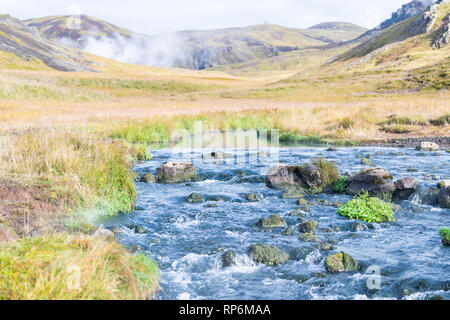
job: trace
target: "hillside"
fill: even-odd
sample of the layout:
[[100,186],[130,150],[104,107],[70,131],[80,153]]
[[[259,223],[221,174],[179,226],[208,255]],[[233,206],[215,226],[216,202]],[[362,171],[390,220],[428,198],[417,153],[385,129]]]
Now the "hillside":
[[215,30],[196,31],[192,30],[150,36],[136,33],[120,28],[98,19],[83,15],[81,18],[80,29],[74,30],[67,27],[70,23],[71,16],[47,17],[25,21],[27,25],[37,28],[43,36],[67,45],[96,54],[121,61],[138,64],[195,69],[204,69],[222,65],[242,63],[257,59],[276,56],[284,52],[289,52],[301,49],[337,44],[356,38],[367,30],[349,23],[326,23],[307,29],[291,29],[276,25],[258,25],[242,28],[231,28]]
[[421,37],[429,41],[431,47],[440,47],[444,46],[450,42],[449,31],[449,25],[450,3],[448,0],[441,0],[424,11],[418,14],[391,26],[383,30],[366,35],[364,41],[359,45],[340,56],[337,60],[346,60],[354,58],[360,58],[372,53],[376,54],[375,51],[384,47],[390,45],[403,41],[416,36]]
[[95,63],[89,59],[87,59],[85,54],[81,52],[61,45],[40,37],[38,32],[30,28],[19,20],[7,15],[0,15],[0,64],[5,67],[10,66],[16,68],[20,66],[24,68],[36,69],[40,69],[49,67],[57,70],[66,71],[94,71],[96,67]]

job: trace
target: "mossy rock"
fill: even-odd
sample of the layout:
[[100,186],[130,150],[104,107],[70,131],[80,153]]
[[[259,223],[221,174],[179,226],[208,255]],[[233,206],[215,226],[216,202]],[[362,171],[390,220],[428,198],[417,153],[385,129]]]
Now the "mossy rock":
[[321,241],[316,235],[312,234],[302,234],[299,236],[299,240],[306,242],[320,243]]
[[287,227],[287,225],[286,221],[275,214],[276,215],[273,215],[268,218],[262,218],[258,221],[257,226],[261,228],[283,228]]
[[203,195],[201,194],[196,193],[192,193],[188,198],[187,201],[190,203],[201,203],[205,202],[205,199]]
[[246,194],[242,197],[245,199],[250,202],[258,202],[260,200],[258,195],[254,193],[248,193],[250,194]]
[[141,177],[140,182],[147,183],[155,183],[156,181],[156,176],[152,173],[147,173]]
[[237,265],[236,264],[236,258],[237,254],[233,251],[227,251],[222,255],[221,260],[222,258],[222,267],[225,268],[229,267]]
[[308,203],[308,201],[306,199],[302,198],[301,198],[297,200],[296,204],[302,206],[307,205]]
[[267,245],[263,244],[258,244],[256,245],[252,245],[249,250],[249,255],[256,263],[260,263],[273,266],[287,263],[289,259],[289,254],[274,246]]
[[330,256],[325,259],[325,266],[327,271],[331,273],[337,273],[357,271],[361,268],[359,262],[349,255],[343,252],[336,253],[337,254]]
[[309,234],[314,234],[318,225],[318,222],[314,220],[310,220],[312,221],[306,221],[300,224],[299,227],[299,232]]
[[201,181],[200,177],[196,169],[193,165],[188,163],[183,163],[167,162],[157,169],[157,173],[156,182],[164,184],[171,184]]

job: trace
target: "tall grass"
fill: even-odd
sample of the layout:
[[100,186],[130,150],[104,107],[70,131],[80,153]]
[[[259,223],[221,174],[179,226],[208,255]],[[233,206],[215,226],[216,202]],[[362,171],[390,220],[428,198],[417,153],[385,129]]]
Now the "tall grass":
[[24,184],[42,186],[44,198],[63,204],[66,208],[73,209],[82,207],[98,209],[103,214],[109,215],[119,212],[130,212],[133,207],[133,203],[136,193],[130,170],[131,163],[128,155],[129,149],[124,143],[105,139],[83,130],[76,132],[52,130],[40,130],[17,136],[10,136],[8,142],[3,147],[1,174],[11,180]]
[[15,243],[0,246],[0,300],[92,300],[103,299],[107,300],[120,299],[149,299],[154,294],[157,287],[158,274],[156,264],[142,255],[132,255],[116,242],[109,242],[84,236],[71,236],[60,234],[35,238],[22,239]]

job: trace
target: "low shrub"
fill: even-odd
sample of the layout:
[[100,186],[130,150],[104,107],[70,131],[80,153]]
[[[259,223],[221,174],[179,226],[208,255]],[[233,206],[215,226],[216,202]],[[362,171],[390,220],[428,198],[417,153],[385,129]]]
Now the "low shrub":
[[333,186],[333,191],[337,193],[343,193],[345,192],[348,185],[349,184],[348,179],[347,177],[341,177],[335,181],[334,185]]
[[381,223],[390,222],[394,221],[394,213],[393,209],[392,204],[383,201],[379,199],[374,197],[370,197],[368,193],[360,194],[336,211],[339,215],[353,219],[361,220],[370,223]]

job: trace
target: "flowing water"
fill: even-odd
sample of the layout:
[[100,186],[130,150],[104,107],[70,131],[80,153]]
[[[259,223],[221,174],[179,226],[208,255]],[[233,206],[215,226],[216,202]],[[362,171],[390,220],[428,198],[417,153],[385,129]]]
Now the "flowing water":
[[[438,230],[443,227],[450,227],[450,210],[418,204],[420,199],[398,203],[401,207],[396,213],[396,221],[388,224],[372,224],[366,231],[352,232],[351,221],[337,215],[334,207],[317,204],[311,206],[311,211],[305,214],[307,219],[316,219],[319,223],[317,235],[322,241],[332,242],[337,249],[333,251],[318,251],[314,244],[301,241],[297,229],[299,218],[288,215],[297,207],[295,199],[282,199],[280,191],[267,188],[263,177],[273,163],[264,153],[257,155],[257,151],[223,150],[235,156],[225,161],[203,160],[201,151],[185,155],[185,161],[193,161],[202,177],[202,182],[188,184],[168,185],[138,183],[138,210],[109,222],[108,228],[120,228],[119,241],[132,250],[143,252],[159,263],[161,289],[157,299],[394,299],[413,299],[450,298],[450,248],[442,246]],[[371,154],[376,165],[392,173],[396,179],[406,176],[417,177],[422,187],[435,187],[440,179],[450,178],[450,155],[444,151],[424,154],[412,149],[374,148],[343,148],[333,153],[320,148],[279,148],[279,163],[302,164],[321,155],[337,164],[342,174],[355,173],[364,168],[359,157]],[[291,260],[286,264],[273,267],[255,264],[247,255],[250,245],[260,243],[274,245],[287,252],[300,247],[308,247],[300,260]],[[362,263],[363,269],[357,273],[330,274],[325,271],[324,260],[327,256],[343,250]],[[282,235],[282,229],[263,230],[255,226],[257,219],[279,214],[297,233],[292,236]],[[153,160],[139,165],[135,170],[141,172],[153,172],[175,153],[173,148],[153,152]],[[237,252],[237,265],[223,269],[221,255],[228,250]],[[322,195],[306,197],[311,201],[318,199],[346,202],[351,198],[345,195]],[[186,199],[193,191],[209,197],[210,201],[199,204],[188,203]],[[252,204],[241,196],[250,192],[258,194],[262,200]],[[339,231],[321,232],[328,227]],[[141,233],[136,232],[136,226],[142,227]]]

